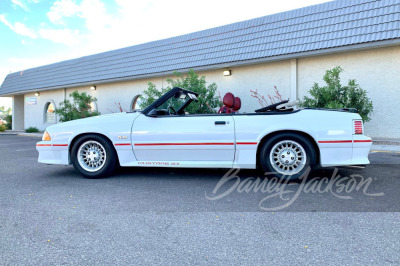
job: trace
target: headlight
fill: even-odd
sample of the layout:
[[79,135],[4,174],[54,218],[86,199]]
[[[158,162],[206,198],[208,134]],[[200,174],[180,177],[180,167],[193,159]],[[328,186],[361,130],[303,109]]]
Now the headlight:
[[48,132],[46,131],[45,131],[42,138],[43,141],[51,141],[51,138]]

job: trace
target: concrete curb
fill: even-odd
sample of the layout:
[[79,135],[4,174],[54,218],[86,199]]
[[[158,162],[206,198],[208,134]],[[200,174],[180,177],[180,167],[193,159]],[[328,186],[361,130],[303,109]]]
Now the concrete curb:
[[385,145],[396,146],[400,146],[400,142],[394,141],[373,141],[373,145]]
[[3,132],[0,132],[0,135],[17,135],[21,133],[25,133],[24,131],[20,130],[7,130]]
[[377,151],[396,152],[400,152],[400,146],[398,145],[379,145],[373,144],[371,148],[371,152]]
[[388,138],[374,138],[373,141],[371,149],[372,152],[376,151],[377,152],[381,151],[382,152],[392,152],[399,153],[400,151],[400,139]]
[[33,137],[42,138],[43,134],[44,133],[19,133],[16,135],[20,136],[24,136]]
[[18,133],[12,133],[4,132],[0,132],[0,136],[3,135],[18,135]]

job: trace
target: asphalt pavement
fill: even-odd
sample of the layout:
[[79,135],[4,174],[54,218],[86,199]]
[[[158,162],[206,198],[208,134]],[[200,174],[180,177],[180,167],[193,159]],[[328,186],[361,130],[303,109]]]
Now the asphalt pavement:
[[371,165],[362,170],[344,169],[331,169],[315,171],[296,183],[279,183],[271,176],[267,178],[257,171],[242,170],[232,172],[216,169],[122,168],[112,176],[104,179],[91,180],[83,178],[70,166],[45,165],[37,163],[36,138],[30,137],[1,135],[0,143],[0,265],[97,264],[137,264],[141,265],[160,264],[174,265],[237,264],[312,264],[361,265],[380,264],[400,265],[400,192],[400,153],[395,151],[376,151],[370,154]]

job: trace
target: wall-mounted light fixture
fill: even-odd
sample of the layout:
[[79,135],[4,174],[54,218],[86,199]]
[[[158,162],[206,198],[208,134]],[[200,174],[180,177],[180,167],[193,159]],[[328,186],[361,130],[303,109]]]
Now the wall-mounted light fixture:
[[95,91],[96,89],[96,85],[95,87],[94,85],[90,87],[91,92],[92,91]]
[[41,93],[37,92],[34,94],[36,97],[40,96],[40,94]]
[[223,73],[224,76],[230,76],[231,74],[231,70],[224,70]]

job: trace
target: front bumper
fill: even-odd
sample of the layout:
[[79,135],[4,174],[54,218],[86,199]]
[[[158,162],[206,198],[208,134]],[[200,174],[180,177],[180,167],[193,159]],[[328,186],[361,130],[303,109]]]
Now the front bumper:
[[50,141],[41,141],[36,144],[36,148],[39,153],[38,163],[51,164],[69,165],[70,164],[69,153],[69,145],[67,144],[57,143],[53,143]]

